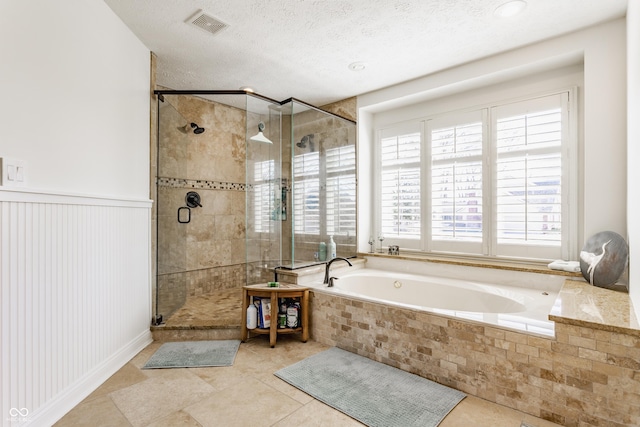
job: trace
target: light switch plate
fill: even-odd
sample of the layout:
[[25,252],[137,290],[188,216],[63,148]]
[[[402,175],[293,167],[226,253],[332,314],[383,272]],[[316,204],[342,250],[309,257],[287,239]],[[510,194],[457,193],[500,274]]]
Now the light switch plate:
[[26,176],[25,163],[24,161],[6,157],[2,157],[0,160],[0,169],[2,172],[0,179],[0,186],[9,187],[22,187],[26,185]]

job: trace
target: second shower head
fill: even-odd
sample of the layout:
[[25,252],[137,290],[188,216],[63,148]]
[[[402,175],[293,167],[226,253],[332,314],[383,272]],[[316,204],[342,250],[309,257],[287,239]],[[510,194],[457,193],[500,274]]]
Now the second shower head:
[[193,123],[190,123],[191,128],[195,129],[193,130],[194,134],[200,134],[204,132],[205,130],[205,129],[200,127],[195,123],[191,122]]
[[180,130],[184,133],[188,133],[191,127],[193,129],[193,133],[196,134],[202,134],[205,130],[204,128],[200,127],[196,124],[196,123],[192,122],[188,124],[187,124],[183,127],[177,128]]
[[296,146],[303,149],[307,148],[307,143],[309,146],[310,153],[315,151],[314,138],[314,134],[310,134],[303,137],[302,138],[300,142],[296,143]]

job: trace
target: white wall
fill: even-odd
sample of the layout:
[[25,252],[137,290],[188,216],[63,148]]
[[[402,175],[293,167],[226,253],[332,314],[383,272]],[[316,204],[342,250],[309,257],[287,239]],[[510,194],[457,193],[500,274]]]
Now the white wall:
[[[599,231],[611,230],[625,236],[627,232],[626,223],[627,196],[626,155],[626,44],[625,21],[621,19],[515,50],[507,52],[367,94],[358,97],[359,114],[374,117],[405,106],[467,91],[536,73],[544,72],[584,61],[584,90],[581,94],[583,109],[583,146],[582,159],[584,175],[582,179],[584,219],[580,233],[585,239]],[[359,144],[366,144],[373,140],[373,128],[359,121]],[[360,233],[369,234],[369,230],[359,229]],[[581,248],[584,242],[578,242],[577,247]],[[360,209],[360,214],[366,214],[365,209]],[[360,218],[360,224],[368,224]]]
[[66,0],[62,2],[42,0],[18,1],[0,1],[0,88],[2,95],[0,106],[0,157],[8,156],[25,161],[29,188],[86,194],[148,199],[149,154],[149,52],[102,0]]
[[[374,232],[374,226],[373,222],[374,218],[371,208],[371,194],[373,194],[374,184],[373,168],[371,166],[371,159],[373,155],[372,148],[369,137],[369,133],[358,134],[357,157],[357,209],[358,217],[357,226],[358,230],[356,234],[358,239],[357,244],[358,251],[364,252],[368,252],[371,248],[368,242],[370,237],[377,238]],[[373,126],[372,120],[373,114],[362,111],[358,113],[357,125],[359,129],[371,129]]]
[[628,202],[628,236],[630,251],[629,291],[636,313],[636,317],[640,320],[640,223],[638,219],[640,215],[640,173],[639,163],[640,159],[640,31],[640,2],[633,0],[629,0],[627,14],[627,98],[628,112],[627,138]]
[[0,187],[0,383],[0,425],[51,425],[150,342],[151,297],[150,248],[151,203],[149,199],[149,125],[150,53],[102,0],[2,0],[0,10],[0,156],[22,160],[27,168],[25,188]]

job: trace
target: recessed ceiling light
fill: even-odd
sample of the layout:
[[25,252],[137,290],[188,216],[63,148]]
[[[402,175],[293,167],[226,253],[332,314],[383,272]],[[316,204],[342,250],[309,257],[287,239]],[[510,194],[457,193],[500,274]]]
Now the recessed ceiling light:
[[365,62],[355,62],[348,65],[348,68],[353,71],[361,71],[365,69],[367,65]]
[[249,86],[243,86],[239,88],[239,89],[243,91],[253,93],[255,92],[253,88]]
[[504,18],[512,17],[520,13],[525,9],[527,5],[526,1],[522,0],[512,0],[501,5],[497,7],[494,11],[494,15],[499,17]]

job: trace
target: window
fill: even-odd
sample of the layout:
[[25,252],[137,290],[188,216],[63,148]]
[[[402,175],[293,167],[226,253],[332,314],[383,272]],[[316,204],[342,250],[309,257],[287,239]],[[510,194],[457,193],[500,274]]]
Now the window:
[[335,236],[340,235],[348,236],[355,235],[356,223],[356,177],[355,170],[356,160],[355,145],[348,145],[335,148],[327,149],[326,160],[327,187],[326,191],[327,221],[327,234]]
[[320,234],[320,160],[319,151],[294,156],[293,176],[294,176],[293,184],[295,225],[295,233],[318,235]]
[[455,112],[429,117],[381,130],[378,137],[376,166],[379,173],[376,199],[377,227],[384,232],[386,243],[424,251],[528,259],[549,259],[568,258],[571,238],[575,239],[575,230],[567,225],[577,221],[577,213],[570,210],[569,194],[576,192],[576,155],[570,156],[575,144],[570,137],[569,109],[570,91],[481,108],[473,111]]
[[421,169],[420,165],[421,147],[421,133],[419,124],[405,129],[391,129],[383,131],[379,149],[381,175],[380,186],[380,204],[381,230],[386,238],[398,238],[419,241],[421,231]]
[[430,193],[431,219],[431,247],[435,250],[478,252],[482,251],[483,231],[483,173],[482,160],[485,128],[483,111],[467,114],[457,114],[442,118],[427,121],[429,143],[431,184]]
[[568,223],[563,218],[563,205],[568,206],[566,194],[563,184],[563,145],[567,145],[567,121],[568,96],[556,95],[492,108],[495,137],[495,204],[496,252],[503,255],[514,254],[538,257],[541,251],[535,249],[547,247],[546,253],[556,252],[558,258],[563,257],[559,250],[563,242],[563,223]]
[[[323,156],[317,151],[294,156],[294,184],[295,234],[346,236],[354,236],[356,227],[356,182],[355,167],[356,163],[355,144],[332,148],[328,148]],[[321,181],[326,181],[326,187],[320,188]],[[321,222],[320,218],[327,218]]]
[[254,181],[255,182],[253,191],[254,199],[254,223],[256,232],[269,232],[270,222],[274,205],[273,194],[274,176],[274,160],[267,160],[269,161],[256,162],[253,167]]

